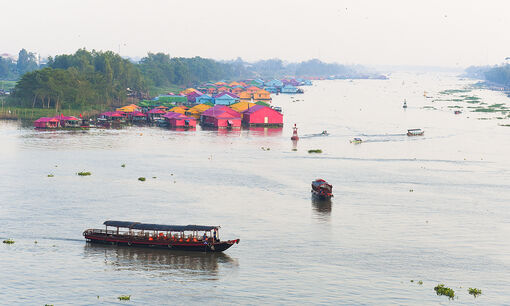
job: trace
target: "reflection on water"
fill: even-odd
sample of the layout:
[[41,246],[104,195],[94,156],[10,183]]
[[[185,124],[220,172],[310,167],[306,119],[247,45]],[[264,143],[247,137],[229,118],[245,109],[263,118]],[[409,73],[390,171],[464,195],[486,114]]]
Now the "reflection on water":
[[227,265],[229,269],[238,265],[237,261],[223,253],[210,253],[178,251],[173,251],[161,249],[140,248],[134,247],[104,245],[100,244],[86,243],[84,247],[84,257],[103,258],[106,265],[115,267],[115,269],[122,270],[167,271],[174,270],[181,273],[201,273],[211,276],[217,276],[221,265]]
[[318,199],[317,197],[311,196],[312,206],[317,215],[320,219],[329,220],[329,216],[331,215],[332,209],[332,203],[331,199]]
[[248,129],[248,133],[249,135],[260,136],[280,136],[282,133],[283,128],[281,127],[277,128],[259,127],[251,127]]

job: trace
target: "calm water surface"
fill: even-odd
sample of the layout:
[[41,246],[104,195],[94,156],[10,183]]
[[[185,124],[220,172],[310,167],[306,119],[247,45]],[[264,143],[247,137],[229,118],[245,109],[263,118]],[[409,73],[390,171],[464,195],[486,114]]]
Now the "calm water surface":
[[[510,127],[504,127],[510,120],[477,120],[486,116],[464,110],[462,115],[455,115],[445,102],[432,102],[422,95],[439,96],[440,90],[465,87],[473,82],[446,75],[420,74],[394,74],[390,80],[318,81],[302,95],[280,95],[274,97],[274,103],[283,107],[285,118],[284,130],[255,130],[232,132],[207,131],[179,132],[158,128],[127,128],[120,130],[94,130],[83,132],[38,132],[14,122],[0,121],[0,238],[14,238],[14,245],[0,244],[0,304],[199,304],[510,304]],[[241,242],[222,254],[188,253],[86,244],[81,234],[84,229],[98,227],[107,219],[127,220],[169,224],[222,225],[221,238],[240,238]],[[324,178],[334,185],[335,198],[329,203],[315,202],[310,198],[310,182],[317,177]],[[477,89],[472,92],[489,104],[510,102],[502,93]],[[435,295],[433,287],[442,282],[454,289],[459,298],[452,302]],[[289,139],[293,123],[298,123],[301,138],[295,148]],[[408,128],[423,128],[426,136],[410,138],[404,135]],[[484,294],[476,299],[466,293],[469,287],[481,288]],[[361,137],[367,142],[357,145],[348,143],[352,137]],[[131,295],[131,302],[118,302],[119,295]],[[323,154],[307,154],[308,149],[323,149]],[[78,171],[91,171],[91,177],[76,176]],[[406,97],[409,107],[405,112],[401,106]],[[314,136],[327,129],[331,136]],[[422,108],[433,103],[437,109]]]

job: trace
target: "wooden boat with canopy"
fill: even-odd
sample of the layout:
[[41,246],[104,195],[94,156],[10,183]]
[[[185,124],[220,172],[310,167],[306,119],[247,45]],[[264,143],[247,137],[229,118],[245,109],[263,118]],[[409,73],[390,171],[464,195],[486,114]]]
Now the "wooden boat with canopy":
[[176,250],[211,252],[222,252],[234,245],[239,243],[240,239],[221,241],[219,237],[219,226],[187,225],[171,225],[151,224],[127,221],[114,221],[110,220],[104,222],[105,229],[88,229],[83,232],[83,235],[88,242],[119,245],[144,247],[161,248]]
[[332,185],[326,182],[325,180],[321,179],[315,179],[317,180],[313,181],[311,185],[312,189],[311,191],[313,196],[314,196],[320,199],[325,200],[329,199],[333,197],[332,190]]

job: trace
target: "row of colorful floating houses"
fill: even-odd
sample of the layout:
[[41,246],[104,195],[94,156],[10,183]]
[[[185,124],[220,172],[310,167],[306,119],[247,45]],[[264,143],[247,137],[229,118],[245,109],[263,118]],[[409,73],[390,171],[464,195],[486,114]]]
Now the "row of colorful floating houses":
[[[132,104],[112,112],[105,112],[101,114],[98,119],[99,126],[108,126],[128,122],[139,123],[154,122],[161,126],[166,126],[178,128],[195,128],[198,120],[202,126],[218,128],[239,128],[243,125],[246,126],[269,127],[279,127],[283,126],[283,116],[281,112],[273,108],[248,102],[239,102],[230,106],[220,105],[211,106],[207,104],[199,104],[189,108],[185,106],[176,106],[170,109],[164,106],[159,106],[144,112],[141,107]],[[72,128],[88,127],[84,124],[84,120],[71,116],[66,116],[60,115],[53,117],[44,117],[40,118],[34,122],[35,128],[43,129]]]
[[[133,104],[119,108],[115,111],[100,113],[98,120],[99,125],[108,125],[126,122],[138,123],[153,122],[163,126],[192,128],[196,126],[198,119],[202,126],[221,128],[238,128],[242,125],[249,126],[279,127],[283,125],[283,116],[279,107],[271,107],[271,93],[303,93],[297,86],[311,85],[311,81],[299,79],[289,79],[264,81],[260,79],[227,83],[222,81],[214,83],[206,83],[194,88],[188,88],[177,94],[171,93],[159,96],[151,100],[142,100],[137,105]],[[33,123],[36,128],[69,128],[84,127],[84,121],[75,117],[59,115],[55,117],[46,117],[40,118]]]

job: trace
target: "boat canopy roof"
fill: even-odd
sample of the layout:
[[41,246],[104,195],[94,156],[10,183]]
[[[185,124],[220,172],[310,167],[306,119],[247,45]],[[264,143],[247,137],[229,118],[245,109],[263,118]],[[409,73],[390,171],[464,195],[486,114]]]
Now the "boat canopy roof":
[[219,229],[219,226],[190,225],[172,225],[152,224],[136,222],[128,221],[117,221],[109,220],[102,223],[107,226],[118,227],[141,230],[167,231],[183,232],[184,231],[208,231],[216,229]]

